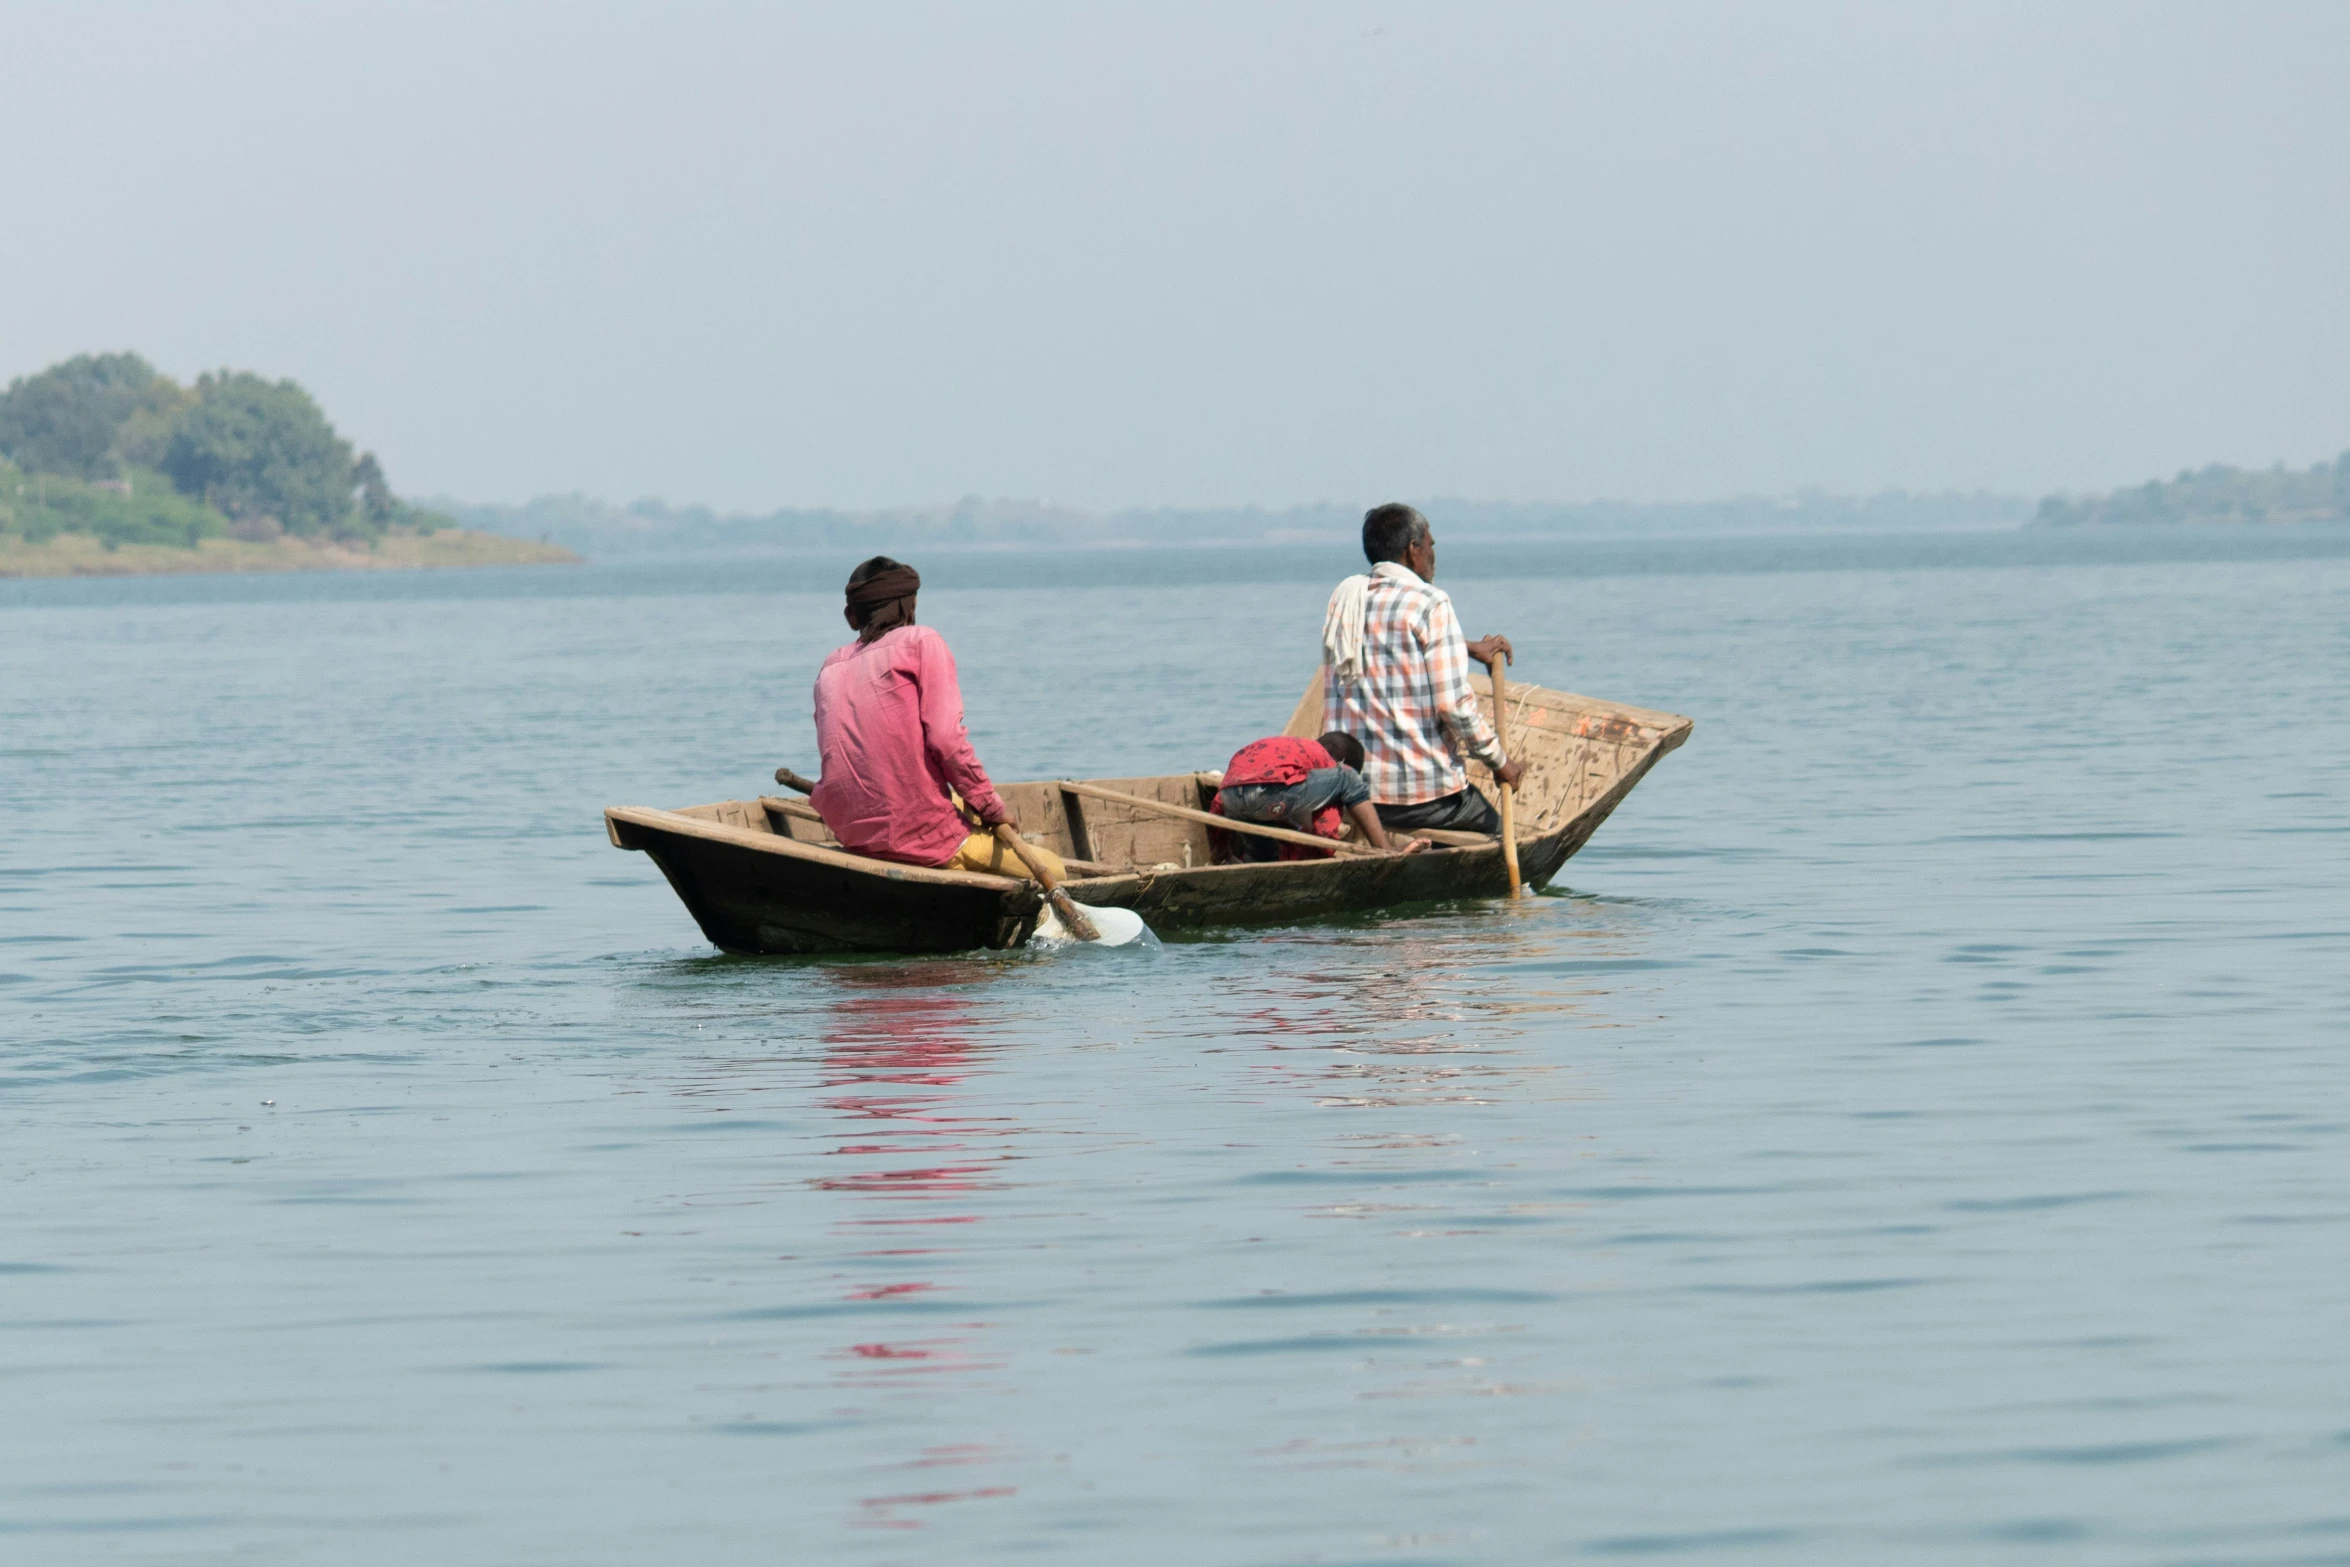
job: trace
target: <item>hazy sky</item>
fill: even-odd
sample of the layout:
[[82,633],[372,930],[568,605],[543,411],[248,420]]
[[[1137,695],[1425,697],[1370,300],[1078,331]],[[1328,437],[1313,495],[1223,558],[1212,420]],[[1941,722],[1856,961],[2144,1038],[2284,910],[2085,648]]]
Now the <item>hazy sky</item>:
[[1498,500],[1675,499],[1797,488],[2099,488],[2210,461],[2307,463],[2350,445],[2350,4],[1283,4],[113,5],[0,6],[0,380],[82,350],[136,348],[177,376],[226,365],[301,379],[405,491],[502,500],[567,489],[754,508],[1009,496],[1101,507],[1449,495]]

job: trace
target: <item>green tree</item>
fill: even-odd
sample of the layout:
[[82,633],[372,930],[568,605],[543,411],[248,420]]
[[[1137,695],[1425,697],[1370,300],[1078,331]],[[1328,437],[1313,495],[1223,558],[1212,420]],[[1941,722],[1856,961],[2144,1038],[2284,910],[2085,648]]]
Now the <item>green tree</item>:
[[157,544],[186,548],[225,531],[225,519],[210,508],[182,496],[159,473],[132,470],[124,486],[86,482],[59,475],[37,475],[28,482],[19,468],[0,460],[0,533],[15,533],[36,545],[60,533],[87,534],[111,548],[124,544]]
[[357,480],[351,446],[338,435],[310,395],[292,380],[272,382],[252,373],[223,371],[198,378],[194,406],[175,424],[163,455],[162,470],[183,494],[201,499],[242,522],[268,518],[297,536],[370,537],[379,530],[352,502]]
[[353,469],[353,481],[358,490],[361,511],[371,526],[380,530],[399,520],[401,507],[389,488],[379,461],[373,452],[361,454]]
[[2042,502],[2035,520],[2040,524],[2069,525],[2103,523],[2174,525],[2226,523],[2256,525],[2350,520],[2350,451],[2331,464],[2321,463],[2296,471],[2280,462],[2265,470],[2247,470],[2214,463],[2199,470],[2181,470],[2171,481],[2150,481],[2103,495],[2075,498],[2053,495]]
[[131,466],[152,464],[166,432],[187,403],[186,392],[133,353],[81,355],[14,382],[0,398],[0,452],[26,472],[54,474],[85,480],[114,479]]

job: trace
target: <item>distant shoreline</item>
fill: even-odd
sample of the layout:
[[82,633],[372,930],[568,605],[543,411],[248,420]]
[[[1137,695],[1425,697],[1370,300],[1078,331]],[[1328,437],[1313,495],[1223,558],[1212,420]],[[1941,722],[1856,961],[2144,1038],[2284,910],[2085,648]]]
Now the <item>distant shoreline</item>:
[[[1305,546],[1357,550],[1362,516],[1361,506],[1333,502],[1275,508],[1248,506],[1090,512],[1039,501],[965,499],[951,505],[860,511],[790,508],[755,516],[642,500],[624,507],[576,494],[543,496],[521,505],[470,503],[442,496],[423,503],[465,526],[517,537],[550,539],[604,562],[626,557],[731,555],[768,550],[859,555],[945,549],[1159,549],[1174,544],[1210,548]],[[1808,493],[1784,498],[1746,497],[1706,503],[1487,503],[1439,499],[1422,503],[1440,538],[1452,542],[1779,533],[1975,530],[2023,525],[2033,513],[2030,500],[1984,493],[1845,497]]]
[[579,564],[583,557],[564,546],[470,530],[449,529],[430,533],[388,535],[373,544],[343,544],[290,537],[263,542],[207,537],[189,548],[152,544],[123,544],[110,549],[93,535],[62,533],[36,544],[0,535],[0,578],[31,578],[365,570],[420,570],[512,565]]

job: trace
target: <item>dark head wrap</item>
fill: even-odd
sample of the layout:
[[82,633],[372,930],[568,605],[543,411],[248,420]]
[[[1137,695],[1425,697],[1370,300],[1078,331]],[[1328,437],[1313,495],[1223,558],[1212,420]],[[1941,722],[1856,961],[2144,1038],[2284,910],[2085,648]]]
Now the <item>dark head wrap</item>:
[[889,630],[912,622],[914,598],[920,587],[919,574],[910,566],[895,564],[870,578],[846,587],[846,606],[858,619],[860,641],[869,643]]

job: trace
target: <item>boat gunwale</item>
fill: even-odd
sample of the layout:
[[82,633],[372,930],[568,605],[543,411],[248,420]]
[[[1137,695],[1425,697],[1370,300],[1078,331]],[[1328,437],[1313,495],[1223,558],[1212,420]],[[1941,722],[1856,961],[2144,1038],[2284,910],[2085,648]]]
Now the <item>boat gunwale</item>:
[[1023,879],[910,865],[868,856],[655,807],[619,806],[605,808],[609,836],[617,847],[633,847],[620,843],[610,824],[616,823],[714,841],[789,858],[802,859],[889,880],[1010,893],[1029,884]]
[[[1131,892],[1137,896],[1152,886],[1173,882],[1212,881],[1229,872],[1237,876],[1264,872],[1293,873],[1339,865],[1347,867],[1346,879],[1364,880],[1369,868],[1392,865],[1403,856],[1322,856],[1294,861],[1230,862],[1159,870],[1140,868],[1102,876],[1069,878],[1063,885],[1078,902],[1114,902]],[[1499,855],[1498,839],[1483,845],[1432,845],[1424,854]]]

